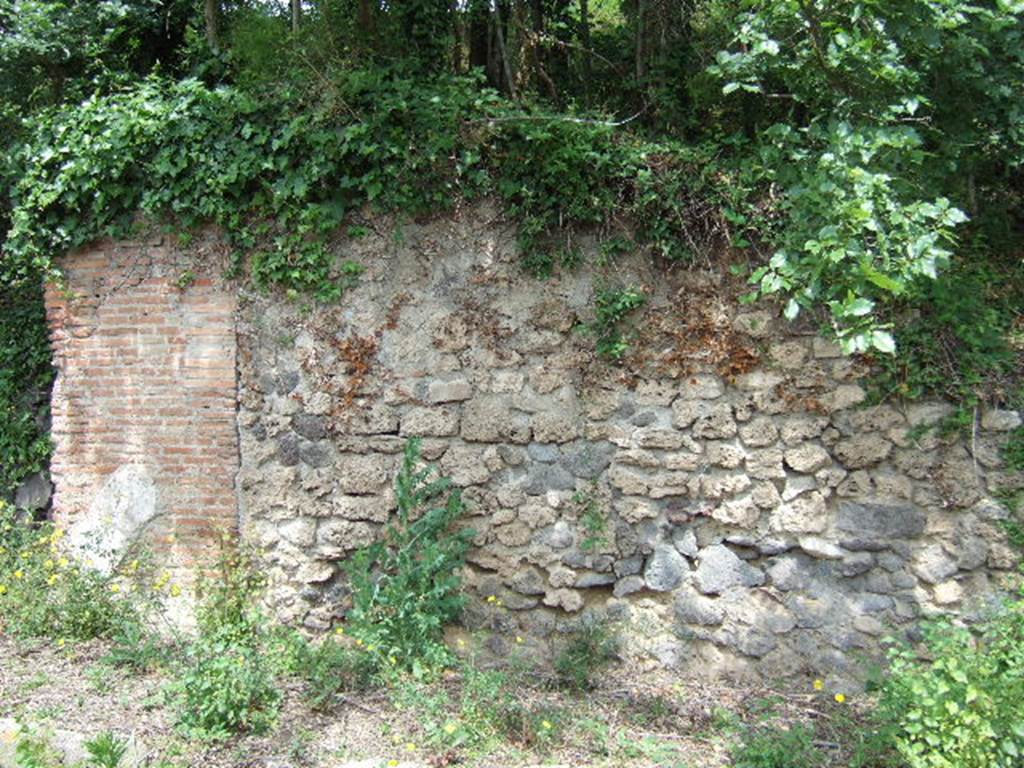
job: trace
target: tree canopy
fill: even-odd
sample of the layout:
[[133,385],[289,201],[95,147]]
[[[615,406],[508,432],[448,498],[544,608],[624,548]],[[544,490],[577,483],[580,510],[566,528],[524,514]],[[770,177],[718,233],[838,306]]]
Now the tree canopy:
[[[3,123],[1,272],[7,292],[27,290],[52,268],[51,257],[99,235],[124,233],[139,210],[187,226],[210,220],[223,225],[255,280],[336,299],[349,276],[332,259],[321,238],[361,204],[408,211],[439,210],[466,196],[496,194],[518,222],[525,266],[540,275],[575,264],[573,232],[585,226],[605,232],[608,250],[641,249],[668,263],[728,250],[750,275],[750,300],[776,294],[789,318],[808,313],[849,352],[872,353],[881,362],[883,394],[945,393],[969,401],[1020,402],[1024,283],[1021,254],[1024,127],[1024,2],[1014,0],[390,0],[0,0],[0,119]],[[614,225],[625,216],[634,224],[629,240]]]

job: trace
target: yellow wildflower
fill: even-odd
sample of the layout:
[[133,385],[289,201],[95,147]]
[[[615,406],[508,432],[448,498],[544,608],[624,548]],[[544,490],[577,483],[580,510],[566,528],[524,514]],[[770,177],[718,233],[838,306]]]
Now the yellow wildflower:
[[416,746],[414,743],[410,742],[406,744],[406,750],[411,752],[416,750]]
[[61,557],[58,562],[59,567],[66,568],[71,562],[65,557]]
[[522,637],[517,635],[515,638],[515,642],[518,644],[522,644],[524,641]]
[[399,765],[399,761],[395,759],[393,759],[388,761],[388,764],[389,768],[395,768]]
[[170,593],[172,597],[177,597],[181,595],[182,591],[180,585],[175,584],[170,587]]
[[543,729],[548,730],[552,728],[553,727],[551,722],[547,720],[543,720],[541,724]]
[[449,735],[451,735],[456,731],[456,727],[455,723],[449,722],[444,727],[444,732]]
[[492,603],[496,602],[497,598],[493,595],[489,595],[486,599],[487,603]]
[[4,595],[7,591],[7,589],[6,585],[0,584],[0,596]]
[[62,638],[60,639],[59,639],[57,644],[59,648],[64,648],[66,645],[66,639]]
[[840,704],[844,703],[846,700],[846,696],[842,693],[837,693],[834,697],[835,701]]
[[48,577],[47,581],[48,585],[52,586],[56,584],[59,579],[58,574],[53,574]]
[[13,575],[16,580],[20,580],[24,577],[23,571],[19,569],[14,571]]
[[345,634],[344,633],[344,628],[340,626],[335,629],[335,634],[340,636]]
[[824,681],[820,679],[815,679],[813,682],[813,687],[815,691],[820,691],[824,689]]
[[50,559],[47,559],[44,563],[44,567],[48,569],[52,569],[54,566],[54,561]]
[[116,584],[111,584],[110,587],[110,591],[114,593],[119,593],[120,591],[120,585]]

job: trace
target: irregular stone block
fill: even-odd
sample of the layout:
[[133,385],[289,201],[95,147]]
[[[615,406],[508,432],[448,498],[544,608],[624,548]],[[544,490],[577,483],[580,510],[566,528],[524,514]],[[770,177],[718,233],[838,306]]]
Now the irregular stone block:
[[992,409],[984,412],[981,419],[981,425],[983,429],[991,431],[1006,432],[1014,430],[1021,426],[1022,422],[1021,416],[1017,411],[1007,410]]
[[739,586],[750,587],[764,583],[764,573],[742,561],[732,550],[722,544],[704,548],[698,555],[698,566],[694,574],[694,583],[703,594],[720,594],[730,588]]
[[516,444],[526,444],[530,441],[531,431],[525,414],[517,413],[513,411],[507,398],[495,395],[478,395],[464,403],[461,430],[462,439],[474,442],[510,442]]
[[789,449],[785,453],[785,463],[794,470],[806,474],[812,474],[831,463],[831,457],[827,450],[813,443],[807,442]]
[[429,402],[434,403],[460,402],[470,399],[473,394],[473,389],[469,382],[464,378],[448,380],[437,380],[429,382],[427,390],[427,398]]
[[327,436],[327,419],[323,416],[300,412],[294,415],[291,420],[292,429],[298,434],[306,439],[314,441],[322,439]]
[[914,505],[906,503],[863,502],[841,501],[838,508],[836,526],[839,530],[854,534],[859,540],[875,541],[885,544],[894,539],[911,539],[919,537],[923,534],[927,523],[927,517],[924,512]]
[[739,427],[739,437],[745,445],[754,448],[766,447],[775,443],[779,437],[779,433],[775,424],[769,417],[758,417]]
[[390,482],[390,476],[394,463],[390,456],[372,455],[345,455],[338,457],[336,466],[338,477],[338,486],[343,493],[356,494],[372,494],[379,491]]
[[856,435],[850,438],[837,443],[834,450],[836,457],[849,469],[857,469],[867,467],[882,461],[888,457],[893,448],[892,442],[878,434],[865,433]]
[[568,612],[576,612],[583,608],[584,602],[583,597],[576,591],[569,589],[557,589],[547,592],[542,601],[545,606],[560,608]]
[[819,533],[825,530],[827,523],[827,509],[823,496],[818,492],[813,492],[798,497],[792,501],[782,505],[773,512],[770,519],[771,530],[789,533]]
[[459,417],[456,410],[449,408],[415,407],[405,412],[401,418],[400,436],[436,436],[440,437],[457,435],[459,426]]
[[599,441],[592,442],[578,441],[569,445],[563,446],[561,463],[564,468],[576,477],[589,480],[597,478],[609,467],[616,452],[616,446],[609,442]]
[[682,379],[678,391],[679,397],[685,400],[711,400],[720,397],[724,392],[723,384],[718,377],[710,374],[698,374]]
[[957,572],[958,568],[956,561],[938,544],[928,546],[916,553],[913,559],[913,571],[920,579],[930,584],[937,584],[944,581]]
[[703,596],[696,593],[686,592],[677,597],[673,605],[674,614],[677,620],[684,624],[694,624],[702,626],[717,626],[723,623],[724,615],[724,609],[718,601]]
[[690,569],[687,561],[675,548],[669,545],[659,545],[654,548],[654,552],[648,559],[644,572],[644,578],[647,588],[653,591],[663,592],[670,591],[679,586]]
[[731,438],[737,434],[737,426],[731,405],[727,403],[716,403],[705,415],[698,417],[693,426],[694,437],[706,439],[718,439]]

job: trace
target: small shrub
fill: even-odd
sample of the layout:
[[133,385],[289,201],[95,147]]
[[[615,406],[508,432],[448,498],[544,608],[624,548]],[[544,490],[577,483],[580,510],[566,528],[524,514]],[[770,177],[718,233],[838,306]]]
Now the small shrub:
[[387,527],[381,540],[355,553],[346,565],[353,593],[353,607],[347,618],[351,633],[361,645],[376,656],[379,668],[410,671],[420,676],[450,663],[451,655],[443,640],[443,627],[458,616],[463,606],[460,573],[473,532],[468,529],[452,529],[463,512],[461,497],[448,478],[436,477],[434,467],[419,467],[420,441],[412,438],[406,445],[403,464],[396,480],[398,506],[397,519]]
[[15,765],[19,768],[62,768],[64,763],[61,755],[52,743],[52,734],[48,731],[22,724],[15,746],[14,753]]
[[621,323],[629,314],[643,305],[647,299],[639,288],[630,287],[626,288],[608,288],[598,291],[596,298],[596,318],[582,328],[596,337],[596,347],[598,354],[606,359],[616,361],[621,360],[629,347],[621,328]]
[[83,640],[112,637],[122,632],[138,629],[143,619],[143,602],[131,595],[131,584],[124,577],[137,575],[137,568],[129,568],[133,573],[105,575],[80,563],[65,553],[62,547],[63,531],[49,523],[37,523],[0,499],[0,623],[6,632],[19,637],[43,637],[67,640]]
[[1024,425],[1011,432],[1007,442],[1003,449],[1003,456],[1008,468],[1014,471],[1020,472],[1024,472]]
[[218,739],[243,731],[264,732],[274,722],[280,697],[274,675],[257,647],[240,644],[231,630],[224,630],[202,636],[188,648],[188,665],[177,685],[179,692],[179,723],[189,732],[200,737]]
[[118,768],[127,751],[128,742],[108,731],[104,731],[93,738],[85,742],[84,746],[89,755],[87,765],[91,768]]
[[597,496],[596,484],[589,489],[578,491],[574,494],[572,499],[579,517],[580,523],[586,535],[580,545],[580,549],[585,552],[594,552],[607,544],[607,536],[608,520],[607,515],[603,509]]
[[258,606],[264,583],[250,552],[225,535],[213,577],[202,578],[197,589],[199,604],[197,608],[198,637],[187,647],[185,664],[172,688],[177,697],[179,724],[189,732],[200,737],[218,739],[243,731],[263,732],[275,721],[280,695],[276,685],[274,660],[268,649],[270,638],[265,617]]
[[314,711],[328,711],[338,700],[339,695],[345,691],[364,690],[373,685],[376,661],[373,656],[356,648],[350,647],[332,637],[328,637],[317,643],[300,642],[296,645],[290,670],[306,682],[306,697]]
[[587,622],[575,633],[555,660],[555,670],[562,684],[578,690],[584,690],[592,687],[594,676],[616,658],[619,643],[618,638],[607,623],[598,621]]
[[732,756],[734,768],[813,768],[824,765],[824,756],[813,744],[814,734],[813,730],[800,724],[787,729],[751,729],[746,731],[740,745],[733,750]]
[[899,647],[892,652],[890,676],[883,686],[880,716],[893,726],[895,746],[910,768],[1009,768],[1020,765],[1024,759],[1024,725],[1020,713],[1020,702],[1024,700],[1024,604],[1013,604],[975,630],[954,627],[944,620],[929,627],[925,640],[932,661],[921,661],[911,648]]

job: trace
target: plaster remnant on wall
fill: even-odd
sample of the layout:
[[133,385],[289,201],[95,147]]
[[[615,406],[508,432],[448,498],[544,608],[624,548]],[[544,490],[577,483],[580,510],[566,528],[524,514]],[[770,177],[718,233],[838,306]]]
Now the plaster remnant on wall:
[[108,575],[114,571],[132,545],[136,542],[144,529],[159,513],[156,487],[151,476],[145,467],[140,465],[126,465],[117,469],[109,478],[95,497],[87,512],[76,520],[67,531],[68,545],[85,560],[102,573]]

